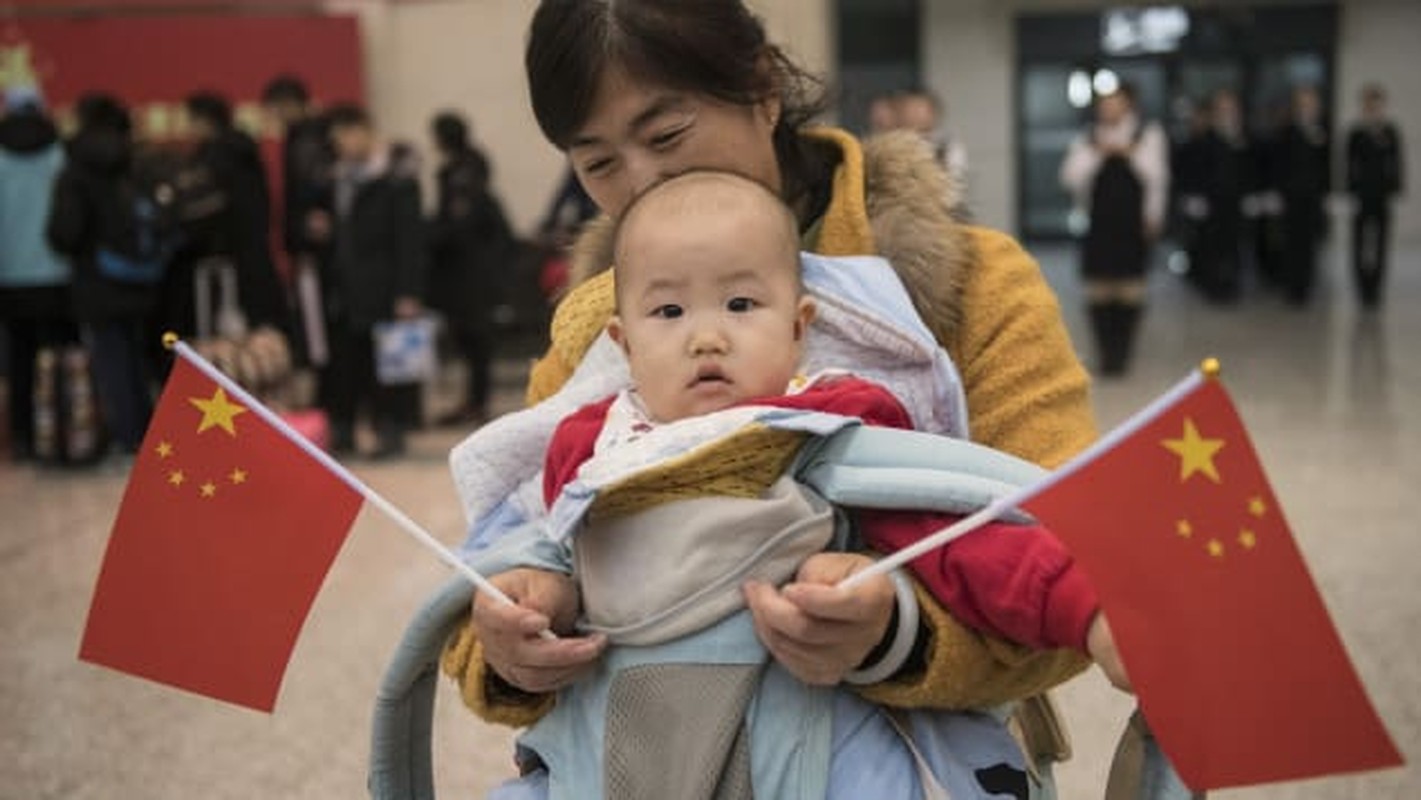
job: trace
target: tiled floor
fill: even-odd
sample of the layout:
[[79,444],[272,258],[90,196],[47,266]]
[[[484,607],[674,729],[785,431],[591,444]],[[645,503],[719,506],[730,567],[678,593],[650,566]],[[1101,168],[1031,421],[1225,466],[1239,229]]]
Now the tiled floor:
[[[366,510],[331,574],[301,638],[275,715],[265,717],[79,663],[75,657],[89,597],[124,480],[120,470],[65,474],[0,465],[0,779],[0,798],[349,798],[363,796],[369,715],[375,684],[406,618],[445,575],[443,568],[376,513]],[[1375,316],[1357,314],[1337,264],[1314,308],[1298,312],[1257,294],[1235,309],[1208,309],[1163,271],[1157,277],[1136,371],[1127,380],[1099,385],[1095,399],[1103,425],[1114,424],[1178,378],[1204,355],[1217,354],[1319,584],[1365,681],[1397,741],[1413,762],[1421,756],[1421,531],[1413,502],[1421,470],[1421,247],[1398,254],[1389,307]],[[1062,798],[1098,798],[1116,735],[1132,703],[1091,673],[1058,693],[1076,743],[1076,757],[1059,771]],[[392,465],[355,464],[368,482],[448,542],[460,538],[460,514],[443,462],[455,432],[430,432],[415,438],[413,457]],[[510,771],[510,734],[473,721],[446,686],[439,697],[435,757],[442,797],[475,797]],[[1222,798],[1410,798],[1421,772],[1406,770],[1216,794]],[[1062,295],[1079,344],[1084,340],[1068,252],[1037,248]],[[502,410],[517,404],[518,364],[503,364]],[[1279,653],[1280,664],[1308,653]]]

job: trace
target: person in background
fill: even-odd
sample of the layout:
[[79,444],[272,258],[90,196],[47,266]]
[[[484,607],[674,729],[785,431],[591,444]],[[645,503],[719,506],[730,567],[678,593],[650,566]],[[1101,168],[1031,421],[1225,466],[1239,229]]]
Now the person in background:
[[511,266],[513,237],[501,205],[491,191],[491,169],[483,153],[470,142],[468,124],[455,112],[442,112],[431,121],[431,133],[441,160],[437,178],[437,211],[430,223],[431,269],[425,302],[445,315],[454,344],[468,366],[468,383],[463,405],[439,420],[441,424],[480,424],[488,418],[491,366],[494,353],[493,309],[501,294],[500,271]]
[[276,76],[264,88],[261,99],[266,113],[282,130],[282,193],[281,218],[283,245],[290,261],[301,332],[298,351],[306,362],[318,367],[326,365],[327,345],[324,339],[324,321],[320,316],[319,278],[329,257],[332,217],[332,187],[334,156],[324,120],[312,105],[308,88],[299,77],[290,74]]
[[1143,312],[1150,247],[1162,231],[1169,183],[1168,142],[1160,125],[1139,119],[1131,88],[1126,84],[1113,93],[1097,97],[1094,124],[1073,141],[1061,166],[1060,181],[1089,212],[1089,228],[1082,243],[1080,262],[1091,324],[1098,350],[1098,371],[1104,376],[1120,376],[1127,370],[1134,339]]
[[1400,132],[1386,116],[1386,93],[1380,85],[1370,84],[1361,91],[1362,117],[1351,128],[1347,140],[1346,163],[1347,184],[1354,201],[1352,236],[1353,271],[1358,297],[1364,308],[1375,309],[1381,304],[1386,270],[1391,222],[1391,202],[1403,192],[1403,147]]
[[1331,186],[1330,169],[1330,135],[1322,117],[1321,103],[1315,87],[1303,86],[1293,90],[1289,118],[1273,143],[1274,154],[1268,161],[1273,166],[1271,182],[1281,208],[1281,254],[1278,279],[1287,301],[1300,307],[1310,299],[1315,281],[1319,245],[1327,229],[1327,216],[1324,203]]
[[928,142],[936,159],[957,182],[965,184],[968,170],[967,152],[959,139],[948,132],[942,122],[944,116],[942,103],[935,94],[925,89],[914,89],[898,96],[895,103],[897,127],[915,132]]
[[285,291],[272,259],[270,247],[270,198],[265,170],[255,141],[246,133],[234,127],[230,105],[226,99],[214,93],[203,92],[190,95],[185,102],[196,144],[192,160],[206,170],[225,202],[213,227],[211,240],[200,246],[201,255],[229,257],[236,268],[239,305],[249,328],[269,326],[285,332],[289,317]]
[[419,384],[382,385],[376,380],[372,331],[376,323],[393,319],[411,319],[421,315],[427,256],[418,182],[391,167],[390,148],[377,138],[367,111],[355,104],[342,104],[329,110],[327,120],[337,160],[334,193],[333,252],[324,292],[331,354],[324,382],[324,398],[331,420],[333,452],[348,453],[355,449],[355,419],[361,405],[369,404],[378,443],[371,456],[378,459],[396,457],[405,451],[405,433],[419,419]]
[[45,228],[52,204],[52,189],[65,161],[64,148],[35,88],[13,87],[5,91],[0,126],[0,322],[7,332],[9,376],[9,424],[12,459],[25,460],[32,456],[35,440],[33,395],[36,357],[41,348],[69,344],[76,340],[69,304],[70,265],[46,242]]
[[1242,289],[1243,251],[1245,232],[1244,200],[1256,189],[1257,182],[1251,150],[1243,126],[1237,95],[1231,89],[1220,89],[1212,95],[1209,105],[1210,127],[1199,139],[1195,153],[1199,170],[1181,174],[1182,189],[1198,217],[1198,247],[1192,258],[1189,275],[1210,302],[1225,304],[1236,302]]
[[96,390],[110,436],[120,454],[137,452],[153,411],[151,376],[145,355],[144,326],[157,304],[157,289],[154,283],[124,280],[105,273],[100,265],[99,251],[133,236],[133,151],[129,111],[112,96],[91,93],[77,103],[78,131],[68,145],[67,161],[54,186],[53,203],[45,232],[53,249],[69,258],[73,271],[72,296],[74,314],[92,360]]
[[899,128],[897,106],[897,96],[891,92],[876,95],[870,99],[867,111],[868,129],[868,135],[874,135],[885,133]]

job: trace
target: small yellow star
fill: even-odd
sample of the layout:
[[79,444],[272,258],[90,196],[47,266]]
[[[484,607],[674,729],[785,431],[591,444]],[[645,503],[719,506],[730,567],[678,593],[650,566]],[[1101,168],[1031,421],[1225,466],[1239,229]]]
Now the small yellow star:
[[1257,542],[1256,534],[1252,530],[1245,529],[1240,532],[1238,537],[1238,541],[1243,548],[1250,550],[1256,546]]
[[174,486],[181,486],[185,480],[185,474],[180,470],[174,470],[168,474],[168,482]]
[[166,441],[161,441],[156,448],[156,452],[161,459],[165,459],[171,456],[174,451],[172,444]]
[[189,398],[189,402],[201,411],[203,415],[197,432],[201,433],[213,427],[220,427],[230,435],[235,436],[236,432],[233,420],[237,415],[248,412],[245,407],[230,402],[225,392],[221,387],[217,387],[212,397],[208,399],[196,398]]
[[244,483],[247,479],[247,472],[240,469],[234,469],[229,476],[230,481],[235,485]]
[[1221,479],[1213,459],[1216,453],[1226,445],[1223,439],[1203,439],[1191,418],[1185,418],[1182,438],[1162,441],[1163,446],[1181,457],[1180,481],[1185,482],[1196,472],[1201,473],[1216,483],[1220,483]]
[[1263,517],[1267,511],[1267,506],[1264,500],[1259,496],[1255,496],[1249,500],[1248,510],[1250,514],[1258,518]]
[[1222,558],[1225,551],[1224,544],[1217,539],[1211,539],[1206,546],[1210,555],[1215,558]]
[[1191,538],[1193,531],[1191,523],[1187,520],[1179,520],[1176,526],[1176,530],[1178,535],[1183,538]]
[[200,488],[200,495],[204,498],[209,498],[214,497],[217,489],[217,486],[213,483],[209,481],[209,482],[203,484]]

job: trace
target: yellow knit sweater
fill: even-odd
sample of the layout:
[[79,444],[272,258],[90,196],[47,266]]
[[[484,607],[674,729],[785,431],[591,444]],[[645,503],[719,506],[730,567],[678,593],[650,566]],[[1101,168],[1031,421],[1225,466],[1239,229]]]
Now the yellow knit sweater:
[[[973,440],[1052,468],[1084,448],[1096,435],[1088,400],[1088,377],[1075,356],[1054,295],[1031,257],[1011,238],[996,231],[959,224],[951,218],[952,188],[917,143],[899,136],[861,144],[842,130],[822,129],[811,134],[836,144],[842,156],[834,177],[832,198],[812,249],[827,256],[881,254],[895,266],[919,312],[962,372]],[[868,700],[898,707],[974,708],[994,705],[1039,693],[1078,673],[1089,663],[1074,651],[1035,651],[973,632],[954,621],[928,593],[918,592],[929,635],[926,670],[862,690]],[[572,290],[554,314],[551,349],[534,367],[527,392],[530,403],[557,392],[605,325],[614,307],[612,272],[604,269]],[[485,720],[513,725],[528,725],[546,711],[552,699],[506,692],[491,676],[471,627],[466,625],[452,638],[442,666],[459,681],[465,703]],[[588,234],[603,241],[579,249],[604,259],[610,243],[604,227]]]

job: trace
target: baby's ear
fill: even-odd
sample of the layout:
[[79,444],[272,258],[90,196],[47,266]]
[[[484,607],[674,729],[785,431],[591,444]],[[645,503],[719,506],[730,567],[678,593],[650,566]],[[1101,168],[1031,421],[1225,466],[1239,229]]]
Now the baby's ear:
[[817,312],[817,308],[812,298],[806,295],[800,298],[796,315],[794,333],[794,337],[796,341],[802,340],[805,336],[807,329],[814,319]]
[[609,336],[614,342],[620,346],[624,353],[628,350],[625,336],[625,332],[621,322],[619,316],[614,314],[608,321],[606,325],[606,330]]

